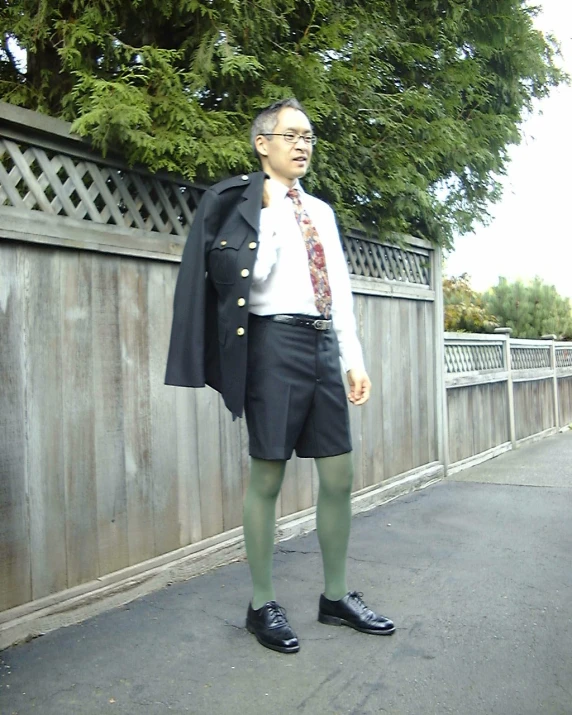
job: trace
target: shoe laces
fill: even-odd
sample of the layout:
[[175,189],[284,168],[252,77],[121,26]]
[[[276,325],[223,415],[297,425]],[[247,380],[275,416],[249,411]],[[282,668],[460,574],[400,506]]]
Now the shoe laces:
[[357,601],[361,606],[365,607],[365,604],[363,600],[363,592],[360,592],[354,591],[349,593],[350,598],[353,600]]
[[270,614],[274,617],[275,621],[275,625],[283,625],[287,623],[286,614],[286,610],[276,602],[273,601],[268,603],[268,610]]
[[363,592],[354,591],[349,593],[349,597],[361,607],[366,614],[371,615],[375,615],[373,611],[368,607],[366,605],[363,600]]

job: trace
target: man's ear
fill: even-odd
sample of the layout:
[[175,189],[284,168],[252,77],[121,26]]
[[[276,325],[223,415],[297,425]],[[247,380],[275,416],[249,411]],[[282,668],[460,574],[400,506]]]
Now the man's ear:
[[267,156],[268,152],[265,139],[262,135],[258,135],[255,139],[255,146],[259,155],[262,156]]

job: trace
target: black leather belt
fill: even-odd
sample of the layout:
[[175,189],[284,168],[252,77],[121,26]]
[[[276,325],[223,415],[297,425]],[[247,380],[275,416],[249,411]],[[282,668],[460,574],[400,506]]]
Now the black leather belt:
[[274,322],[284,323],[292,325],[309,328],[322,331],[330,330],[332,326],[332,319],[315,319],[311,317],[303,317],[294,315],[278,314],[277,315],[267,316]]

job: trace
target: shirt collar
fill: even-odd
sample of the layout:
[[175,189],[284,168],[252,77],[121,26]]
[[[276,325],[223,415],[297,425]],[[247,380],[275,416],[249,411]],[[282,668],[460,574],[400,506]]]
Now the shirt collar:
[[[267,185],[272,201],[281,200],[285,199],[289,188],[284,184],[270,177]],[[297,179],[293,187],[299,191],[302,196],[305,193],[302,186]]]

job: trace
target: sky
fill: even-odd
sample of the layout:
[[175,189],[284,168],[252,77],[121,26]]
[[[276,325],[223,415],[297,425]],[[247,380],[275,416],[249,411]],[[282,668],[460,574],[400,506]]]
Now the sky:
[[[521,144],[511,148],[511,164],[503,181],[503,198],[489,209],[493,219],[488,226],[476,228],[475,233],[456,238],[454,251],[446,257],[445,274],[452,276],[469,273],[473,289],[483,291],[497,283],[500,275],[512,281],[519,279],[526,281],[538,276],[549,284],[555,285],[560,295],[572,297],[572,85],[555,88],[549,96],[537,104],[538,109],[523,125],[524,136]],[[564,57],[558,62],[572,76],[572,0],[540,0],[543,11],[536,22],[538,28],[556,35]]]

